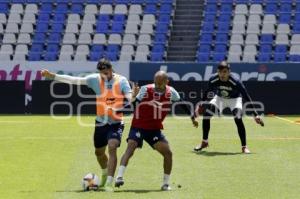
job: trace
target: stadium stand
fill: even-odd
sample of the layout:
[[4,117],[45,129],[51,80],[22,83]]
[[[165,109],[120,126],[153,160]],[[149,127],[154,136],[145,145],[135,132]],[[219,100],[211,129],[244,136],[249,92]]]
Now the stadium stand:
[[5,61],[14,60],[22,61],[26,60],[33,61],[58,61],[56,60],[69,61],[73,60],[80,61],[97,61],[102,57],[106,57],[113,61],[164,61],[165,59],[171,21],[175,4],[172,0],[4,0],[0,2],[0,37],[1,41],[0,58]]
[[197,62],[219,61],[225,58],[230,62],[300,62],[300,1],[298,0],[206,0],[203,14],[203,18],[197,52]]

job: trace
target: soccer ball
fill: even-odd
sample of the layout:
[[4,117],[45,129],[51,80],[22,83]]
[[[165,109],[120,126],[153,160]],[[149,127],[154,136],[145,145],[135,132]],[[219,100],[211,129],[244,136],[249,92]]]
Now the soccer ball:
[[99,186],[100,183],[99,178],[96,174],[90,173],[86,174],[82,180],[82,186],[84,191],[97,190]]

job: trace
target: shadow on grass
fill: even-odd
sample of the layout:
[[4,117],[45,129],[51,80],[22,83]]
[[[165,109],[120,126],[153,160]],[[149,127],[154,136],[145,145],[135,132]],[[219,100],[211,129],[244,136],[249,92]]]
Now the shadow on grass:
[[[69,192],[78,193],[88,193],[89,191],[77,190],[58,190],[54,192],[61,193],[65,193]],[[95,191],[91,191],[89,192],[99,192],[99,190]]]
[[140,189],[136,190],[132,189],[128,189],[126,190],[116,190],[113,192],[118,193],[128,193],[130,192],[140,194],[140,193],[144,193],[159,192],[163,192],[159,189],[153,190],[144,190]]
[[198,152],[192,152],[198,155],[209,156],[209,157],[216,156],[223,156],[238,155],[244,155],[243,153],[239,152],[218,152],[214,151],[210,152],[206,151],[202,151]]

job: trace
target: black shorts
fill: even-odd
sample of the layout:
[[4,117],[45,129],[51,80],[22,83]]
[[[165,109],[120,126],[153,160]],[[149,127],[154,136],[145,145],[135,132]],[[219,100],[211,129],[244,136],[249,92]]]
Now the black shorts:
[[161,130],[148,130],[137,128],[131,127],[127,141],[131,139],[131,140],[135,140],[138,144],[138,148],[142,148],[143,144],[143,140],[145,140],[153,149],[153,145],[156,143],[160,141],[168,143],[166,142],[168,142],[165,137]]
[[124,128],[124,124],[120,123],[114,124],[103,124],[97,121],[96,121],[95,125],[94,138],[94,144],[95,148],[99,148],[103,147],[107,145],[109,140],[112,139],[117,139],[121,144],[121,139]]

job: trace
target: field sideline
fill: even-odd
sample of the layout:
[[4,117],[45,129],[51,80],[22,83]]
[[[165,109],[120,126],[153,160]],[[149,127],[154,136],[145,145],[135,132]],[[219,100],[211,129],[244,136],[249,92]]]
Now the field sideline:
[[[87,172],[94,172],[100,177],[100,170],[95,159],[92,141],[93,127],[83,127],[79,126],[75,117],[67,120],[56,120],[48,116],[0,116],[0,198],[11,199],[21,198],[26,199],[52,198],[63,199],[108,198],[112,199],[116,198],[139,199],[143,198],[204,199],[295,199],[300,197],[300,175],[299,171],[300,159],[300,125],[292,122],[300,119],[300,117],[283,116],[279,118],[271,117],[264,118],[266,126],[262,128],[255,124],[253,120],[246,119],[245,123],[248,135],[248,146],[253,153],[249,155],[240,154],[240,145],[237,132],[233,121],[226,119],[212,119],[210,139],[210,147],[207,151],[200,154],[193,153],[192,148],[200,141],[201,129],[194,129],[189,119],[183,117],[179,119],[169,118],[165,121],[165,133],[173,151],[174,159],[174,165],[171,179],[173,191],[169,192],[159,192],[162,179],[162,158],[145,143],[143,149],[136,152],[127,169],[125,176],[125,185],[114,193],[96,192],[81,192],[80,180]],[[130,123],[130,118],[126,116],[126,126],[121,147],[118,152],[119,158],[124,151]],[[81,119],[86,123],[94,124],[94,116],[85,116]],[[179,183],[182,187],[178,187]]]

